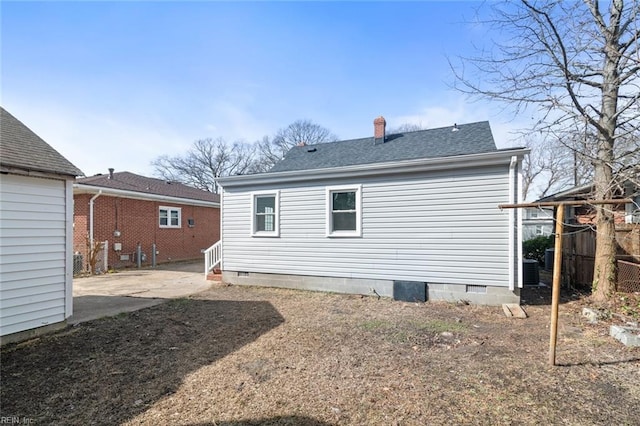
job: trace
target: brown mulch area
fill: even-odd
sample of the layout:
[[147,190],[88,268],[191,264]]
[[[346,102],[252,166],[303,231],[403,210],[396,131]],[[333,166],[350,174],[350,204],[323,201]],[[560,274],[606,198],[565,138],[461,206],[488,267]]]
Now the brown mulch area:
[[548,366],[549,322],[548,289],[530,289],[523,297],[528,319],[506,319],[501,308],[436,302],[418,304],[366,297],[262,288],[216,286],[190,299],[179,299],[133,313],[88,322],[34,340],[2,348],[0,415],[31,419],[33,424],[257,425],[262,424],[351,425],[493,424],[640,425],[640,348],[628,348],[607,335],[610,323],[622,320],[617,315],[592,325],[580,315],[584,300],[570,295],[561,304],[557,360],[559,367]]

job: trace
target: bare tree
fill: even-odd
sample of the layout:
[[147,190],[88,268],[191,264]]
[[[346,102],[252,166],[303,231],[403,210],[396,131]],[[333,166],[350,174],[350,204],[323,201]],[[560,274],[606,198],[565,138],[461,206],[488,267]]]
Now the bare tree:
[[618,182],[631,184],[636,188],[635,192],[628,195],[634,196],[638,196],[640,191],[640,130],[617,140],[616,145],[616,151],[615,160],[613,166]]
[[286,152],[282,152],[282,150],[272,142],[272,139],[268,136],[264,136],[263,138],[255,143],[259,154],[259,161],[257,166],[261,172],[265,172],[269,170],[273,165],[283,158]]
[[558,138],[548,134],[544,134],[536,138],[528,135],[523,145],[531,149],[531,153],[523,160],[523,196],[526,200],[529,196],[540,198],[571,187],[585,185],[591,182],[593,178],[593,169],[592,164],[593,156],[589,154],[582,141],[574,134],[569,134],[562,138]]
[[260,171],[259,163],[255,146],[244,142],[227,143],[223,138],[213,139],[208,138],[195,141],[192,147],[182,156],[169,157],[165,155],[159,157],[151,163],[155,168],[155,175],[164,179],[176,181],[201,189],[217,193],[217,186],[214,179],[221,176],[251,173]]
[[267,169],[274,165],[278,161],[283,158],[288,151],[293,147],[301,143],[309,145],[336,141],[338,137],[328,129],[307,119],[295,121],[286,127],[278,130],[273,138],[264,137],[261,141],[257,142],[258,149],[262,158],[261,167]]
[[563,151],[561,146],[552,144],[545,140],[534,143],[528,143],[527,147],[531,149],[531,154],[523,160],[523,197],[526,199],[532,191],[536,191],[537,195],[536,198],[540,198],[563,189],[571,184],[572,174],[566,172],[573,167],[569,164],[570,159]]
[[313,123],[309,120],[298,120],[287,127],[279,130],[273,138],[266,136],[252,144],[241,142],[228,143],[222,138],[213,139],[209,138],[195,141],[193,145],[185,154],[171,157],[166,155],[156,158],[151,164],[155,169],[155,175],[161,178],[179,182],[198,188],[212,192],[217,193],[218,189],[215,181],[217,177],[233,175],[266,172],[278,161],[283,158],[289,149],[301,142],[312,144],[327,142],[336,140],[336,136],[323,127]]
[[417,131],[422,130],[426,130],[426,126],[425,128],[422,124],[408,123],[403,123],[398,126],[393,128],[387,129],[387,133],[390,134],[403,133]]
[[[597,137],[589,127],[582,124],[583,129],[571,129],[566,135],[546,134],[534,136],[527,134],[523,145],[531,148],[531,154],[523,160],[523,188],[525,199],[529,195],[533,195],[534,190],[537,197],[543,197],[552,193],[574,186],[583,186],[593,182],[594,169],[593,165],[597,158]],[[624,192],[625,188],[629,196],[638,196],[635,192],[628,193],[629,188],[640,188],[640,132],[637,131],[617,139],[614,154],[616,160],[612,164],[615,191]]]
[[[499,30],[505,42],[496,42],[492,50],[471,58],[461,58],[461,66],[452,66],[456,79],[456,87],[463,92],[509,103],[520,113],[532,107],[541,113],[542,119],[534,126],[537,130],[550,133],[563,133],[580,123],[584,123],[594,135],[593,145],[594,195],[596,201],[611,198],[615,187],[614,164],[626,161],[627,154],[617,158],[616,141],[638,131],[640,118],[640,59],[640,7],[638,1],[611,0],[607,2],[608,10],[602,10],[597,0],[584,0],[580,2],[523,0],[519,3],[505,2],[493,6],[492,28]],[[596,204],[597,241],[593,288],[593,299],[602,302],[607,300],[615,288],[616,277],[614,216],[610,208]]]

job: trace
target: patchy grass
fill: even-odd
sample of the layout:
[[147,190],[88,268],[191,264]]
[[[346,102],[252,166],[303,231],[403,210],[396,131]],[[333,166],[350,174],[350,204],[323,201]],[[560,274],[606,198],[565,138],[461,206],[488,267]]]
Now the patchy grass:
[[381,330],[387,330],[393,327],[393,325],[390,321],[386,320],[378,319],[373,320],[369,320],[365,321],[361,324],[360,324],[362,328],[368,331]]
[[455,332],[462,332],[467,329],[466,325],[461,323],[461,320],[458,321],[454,320],[453,321],[447,320],[439,320],[438,319],[434,320],[421,322],[417,321],[412,324],[418,329],[423,331],[427,331],[436,333]]
[[529,319],[505,318],[500,307],[483,307],[432,302],[420,304],[365,297],[271,289],[218,286],[193,298],[180,299],[125,315],[88,322],[31,341],[2,347],[0,415],[33,419],[33,424],[254,425],[339,425],[562,424],[567,425],[638,424],[640,348],[627,348],[608,336],[608,326],[620,318],[616,315],[596,325],[587,323],[581,316],[582,300],[562,299],[557,356],[559,367],[547,365],[549,306],[542,303],[548,295],[533,294],[523,297],[538,304],[525,306]]

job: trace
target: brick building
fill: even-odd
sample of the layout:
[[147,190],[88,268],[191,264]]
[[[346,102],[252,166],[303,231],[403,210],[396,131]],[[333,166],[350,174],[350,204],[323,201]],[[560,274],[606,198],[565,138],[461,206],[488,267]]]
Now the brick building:
[[109,168],[109,174],[80,178],[74,185],[74,252],[82,255],[84,270],[88,269],[87,263],[89,247],[93,244],[107,241],[105,252],[101,254],[98,269],[113,268],[117,269],[138,265],[137,248],[139,243],[141,251],[140,264],[151,265],[153,260],[153,248],[155,243],[156,264],[202,258],[202,252],[220,239],[220,207],[218,195],[174,182],[141,176],[128,172],[115,172]]

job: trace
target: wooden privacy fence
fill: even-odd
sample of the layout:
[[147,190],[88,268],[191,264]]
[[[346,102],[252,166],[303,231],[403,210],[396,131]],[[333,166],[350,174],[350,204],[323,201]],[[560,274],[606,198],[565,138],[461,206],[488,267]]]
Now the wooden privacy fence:
[[[595,257],[596,241],[596,231],[594,227],[586,225],[566,225],[564,229],[563,248],[563,282],[572,287],[590,287],[592,283]],[[618,248],[617,260],[618,272],[618,281],[617,286],[619,292],[631,292],[640,291],[640,224],[617,224],[616,229],[616,240]]]
[[562,282],[571,287],[583,287],[590,286],[593,280],[593,272],[595,257],[595,247],[596,235],[594,231],[591,227],[583,225],[565,225],[564,229],[563,248],[563,261]]

